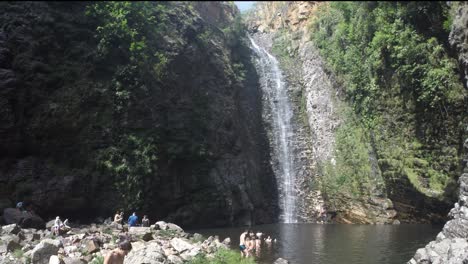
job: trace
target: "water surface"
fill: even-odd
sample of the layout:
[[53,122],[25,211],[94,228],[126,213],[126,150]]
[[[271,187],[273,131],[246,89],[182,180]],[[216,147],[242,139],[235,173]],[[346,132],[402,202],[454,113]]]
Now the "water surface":
[[[251,227],[254,232],[260,231],[278,240],[269,247],[264,242],[256,258],[258,263],[265,264],[270,264],[280,257],[287,259],[292,264],[397,264],[406,263],[414,254],[417,249],[425,246],[430,241],[434,239],[443,226],[408,224],[396,225],[349,225],[327,224],[270,224]],[[239,238],[245,227],[195,230],[189,232],[197,232],[206,236],[213,235],[218,235],[221,241],[227,237],[231,237],[231,248],[238,250]]]

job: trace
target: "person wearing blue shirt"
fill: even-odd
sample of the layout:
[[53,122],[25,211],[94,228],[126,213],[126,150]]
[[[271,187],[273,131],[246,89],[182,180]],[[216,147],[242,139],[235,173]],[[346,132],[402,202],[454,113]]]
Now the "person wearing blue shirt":
[[130,227],[135,226],[137,226],[138,218],[136,215],[135,211],[129,218],[128,220],[128,224]]

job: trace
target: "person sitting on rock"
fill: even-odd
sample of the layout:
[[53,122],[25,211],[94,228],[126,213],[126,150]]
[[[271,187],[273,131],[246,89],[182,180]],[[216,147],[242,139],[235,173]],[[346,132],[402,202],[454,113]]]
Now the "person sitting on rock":
[[54,225],[52,228],[52,232],[57,236],[59,236],[60,235],[60,231],[63,226],[63,225],[62,221],[61,221],[59,216],[57,216],[55,220]]
[[131,227],[136,226],[138,221],[138,217],[137,217],[135,212],[129,217],[128,222],[129,227]]
[[103,264],[123,264],[124,262],[125,257],[129,252],[132,248],[131,243],[127,240],[120,242],[118,248],[113,250],[107,254],[105,258]]
[[148,218],[147,219],[147,215],[144,215],[144,216],[142,220],[142,226],[144,227],[148,227],[150,226],[150,222]]
[[118,224],[122,224],[121,223],[123,219],[123,215],[117,211],[114,217],[114,223]]

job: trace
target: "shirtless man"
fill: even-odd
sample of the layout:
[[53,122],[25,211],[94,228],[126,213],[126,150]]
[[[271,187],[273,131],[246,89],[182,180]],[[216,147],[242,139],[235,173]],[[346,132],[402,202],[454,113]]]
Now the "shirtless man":
[[248,235],[248,230],[245,230],[240,236],[240,243],[239,247],[241,252],[241,257],[245,257],[246,255],[245,248],[246,250],[245,240],[247,233]]
[[123,216],[118,212],[120,211],[117,211],[114,217],[114,223],[119,224],[121,224],[121,222],[123,218]]
[[107,255],[104,260],[103,264],[123,264],[124,260],[125,257],[132,248],[131,243],[128,241],[124,241],[120,243],[118,248],[113,250],[107,254]]

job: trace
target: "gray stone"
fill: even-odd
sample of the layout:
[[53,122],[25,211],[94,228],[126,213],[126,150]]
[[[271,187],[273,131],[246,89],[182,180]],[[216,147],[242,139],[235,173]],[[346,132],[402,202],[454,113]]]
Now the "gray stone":
[[167,223],[167,229],[182,233],[185,231],[182,228],[175,224],[171,223]]
[[173,255],[169,255],[167,258],[169,264],[183,264],[184,262],[179,256]]
[[29,212],[23,212],[15,208],[6,208],[3,212],[3,218],[6,224],[12,224],[16,223],[17,224],[23,228],[31,228],[42,229],[45,227],[45,223],[43,219],[37,215],[33,213]]
[[145,241],[148,241],[153,240],[152,232],[150,227],[130,227],[128,233],[128,234],[141,239]]
[[2,233],[9,234],[18,234],[21,230],[21,229],[16,223],[14,224],[13,224],[2,226]]
[[31,255],[31,259],[33,263],[38,264],[48,264],[50,256],[55,255],[57,254],[62,243],[58,240],[46,239],[44,239],[37,245],[36,245],[32,251]]
[[180,253],[185,252],[183,251],[191,250],[194,246],[190,243],[187,241],[183,239],[177,238],[173,238],[170,243],[172,247]]
[[124,264],[134,264],[138,263],[153,264],[161,264],[165,263],[166,259],[163,254],[161,248],[155,243],[150,243],[145,247],[138,250],[131,250],[129,254],[125,257]]
[[146,247],[145,243],[140,241],[135,241],[137,242],[133,242],[131,243],[132,247],[132,250],[138,250],[142,249]]
[[273,264],[288,264],[290,263],[286,260],[282,258],[278,258]]
[[9,236],[2,236],[1,239],[2,239],[0,242],[0,253],[5,254],[3,253],[12,252],[17,249],[21,249],[21,245],[19,244],[19,240],[17,236],[11,235]]
[[200,248],[196,247],[194,247],[189,250],[185,251],[181,254],[180,255],[181,258],[186,261],[190,261],[192,259],[197,255],[200,253]]
[[94,253],[99,251],[100,248],[98,243],[96,241],[92,240],[87,240],[85,244],[86,246],[87,252],[90,254]]
[[86,262],[78,257],[65,257],[63,260],[64,264],[86,264]]
[[63,262],[61,261],[57,255],[54,255],[50,256],[49,260],[49,264],[63,264]]
[[156,222],[154,226],[156,227],[153,229],[160,230],[164,230],[168,229],[167,223],[163,221],[160,221]]
[[231,239],[228,237],[222,241],[222,245],[223,244],[227,246],[229,246],[231,243]]

